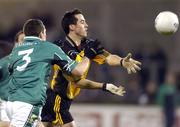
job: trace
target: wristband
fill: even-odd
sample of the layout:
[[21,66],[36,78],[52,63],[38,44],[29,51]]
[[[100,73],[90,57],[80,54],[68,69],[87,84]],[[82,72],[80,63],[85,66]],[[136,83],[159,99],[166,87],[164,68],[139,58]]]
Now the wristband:
[[102,89],[103,91],[107,91],[106,87],[107,85],[107,83],[103,83]]
[[120,66],[123,66],[123,58],[121,58],[120,62]]

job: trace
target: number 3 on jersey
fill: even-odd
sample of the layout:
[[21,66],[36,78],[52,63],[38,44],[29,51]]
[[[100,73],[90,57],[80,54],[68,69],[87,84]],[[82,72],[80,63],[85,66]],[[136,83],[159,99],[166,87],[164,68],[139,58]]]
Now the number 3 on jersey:
[[24,71],[25,69],[31,61],[31,57],[29,55],[33,52],[33,48],[31,49],[20,51],[18,52],[18,56],[23,55],[24,55],[22,59],[24,62],[25,60],[25,64],[21,65],[22,66],[17,66],[16,70],[17,68],[17,71]]

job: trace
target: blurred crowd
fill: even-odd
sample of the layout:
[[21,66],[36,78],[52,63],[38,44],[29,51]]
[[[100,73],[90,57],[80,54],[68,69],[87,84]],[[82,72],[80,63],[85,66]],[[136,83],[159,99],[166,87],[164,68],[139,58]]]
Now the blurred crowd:
[[[110,21],[105,15],[109,15],[114,16],[109,13],[114,13],[113,9],[120,9],[119,7],[120,5],[116,7],[116,3],[112,4],[113,8],[109,7],[108,2],[105,3],[101,3],[104,5],[101,9],[97,8],[100,13],[95,14],[90,11],[90,7],[85,7],[83,2],[82,4],[77,3],[87,17],[89,25],[91,29],[89,33],[91,37],[92,36],[96,35],[94,38],[100,39],[105,48],[113,53],[117,54],[123,57],[129,52],[132,52],[134,58],[142,62],[142,70],[136,74],[128,75],[126,71],[122,68],[116,67],[109,67],[105,65],[99,67],[95,64],[91,67],[90,72],[87,78],[97,81],[106,82],[110,82],[114,83],[118,85],[121,84],[125,86],[126,90],[126,95],[123,97],[119,97],[103,92],[99,90],[90,91],[86,90],[82,90],[80,95],[75,102],[80,102],[87,103],[85,102],[98,103],[107,103],[136,104],[144,105],[157,104],[161,105],[165,104],[166,95],[172,95],[174,102],[178,102],[179,93],[178,92],[180,88],[180,80],[179,82],[180,74],[178,69],[170,67],[171,59],[169,56],[171,50],[165,48],[160,44],[155,42],[152,44],[147,44],[146,41],[149,42],[149,40],[155,41],[151,39],[138,40],[143,36],[137,35],[134,31],[134,36],[130,37],[131,35],[124,36],[128,32],[132,33],[123,28],[123,23],[129,23],[133,30],[135,29],[143,30],[141,24],[136,17],[131,23],[134,23],[134,25],[129,22],[131,21],[122,20],[127,18],[126,15],[122,15],[123,13],[122,9],[128,9],[122,4],[121,12],[122,18]],[[55,17],[65,12],[65,9],[61,6],[64,11],[60,13],[55,6],[58,6],[57,3],[54,6],[54,14],[47,10],[38,12],[37,5],[35,10],[28,11],[28,14],[24,14],[21,18],[14,20],[13,23],[8,31],[3,31],[3,29],[0,29],[0,58],[10,53],[13,46],[13,42],[15,34],[20,30],[21,30],[24,23],[28,18],[38,18],[42,20],[46,26],[47,30],[47,36],[49,41],[54,41],[64,36],[64,34],[60,27],[60,16],[57,18],[59,19],[57,22]],[[113,28],[107,28],[115,23],[119,22],[120,20],[122,24],[120,29],[123,31],[112,31]],[[117,38],[118,42],[114,40],[115,32],[120,32],[116,35],[122,34],[123,39]],[[130,40],[134,37],[135,43],[129,46],[129,43],[123,42],[125,39]],[[102,14],[100,21],[105,21],[99,26],[97,17]],[[109,37],[106,32],[104,36],[102,30],[109,30]],[[148,32],[139,31],[147,37]],[[101,30],[102,34],[99,34],[99,27],[104,28]],[[143,11],[137,8],[138,14]],[[148,28],[149,24],[147,25],[144,24],[144,28]],[[74,7],[73,4],[66,9],[67,9]],[[110,23],[110,25],[103,25],[103,23]],[[132,3],[128,5],[139,6]],[[46,2],[46,8],[50,6]],[[136,42],[138,41],[145,41],[142,43]],[[93,29],[97,32],[94,35]],[[153,37],[152,28],[150,30]],[[67,6],[69,3],[64,1]],[[157,37],[155,34],[153,38]],[[148,8],[148,2],[147,4],[147,10]],[[119,23],[119,25],[115,27],[120,27]],[[174,5],[177,3],[175,1]],[[151,8],[148,9],[152,10]]]

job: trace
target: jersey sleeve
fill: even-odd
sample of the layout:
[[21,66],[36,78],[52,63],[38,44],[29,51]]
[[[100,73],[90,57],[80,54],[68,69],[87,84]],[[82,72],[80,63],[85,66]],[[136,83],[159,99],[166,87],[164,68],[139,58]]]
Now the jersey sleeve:
[[8,71],[9,61],[9,56],[7,56],[0,59],[0,81],[1,81],[7,78],[6,76],[9,75],[9,69]]
[[97,55],[93,60],[95,62],[99,64],[104,64],[106,60],[106,58],[111,54],[109,52],[105,50],[102,54]]
[[[96,57],[92,59],[93,61],[99,64],[104,64],[106,60],[106,59],[110,54],[108,51],[104,50],[103,50],[104,52],[102,54],[96,55]],[[84,39],[88,41],[83,41],[81,43],[81,48],[84,50],[85,47],[89,42],[90,41],[94,40],[92,39]]]
[[53,64],[57,64],[62,70],[63,71],[64,71],[69,74],[70,74],[72,70],[76,67],[78,63],[73,60],[68,56],[67,56],[61,48],[55,45],[53,45],[54,54],[53,55]]

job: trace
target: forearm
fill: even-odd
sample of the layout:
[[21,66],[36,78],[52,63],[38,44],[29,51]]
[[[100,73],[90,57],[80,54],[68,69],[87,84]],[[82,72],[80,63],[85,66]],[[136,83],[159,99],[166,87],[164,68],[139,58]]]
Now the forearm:
[[110,54],[106,59],[106,63],[111,66],[121,66],[121,63],[122,57],[121,57],[117,55]]
[[122,96],[124,95],[126,91],[125,92],[124,87],[120,86],[118,87],[110,83],[102,83],[96,82],[86,79],[82,79],[76,83],[77,87],[84,89],[102,89],[104,91],[109,92],[113,94],[120,95],[118,96]]
[[86,79],[82,79],[77,82],[76,83],[77,87],[84,89],[102,89],[103,85],[103,83],[101,83],[93,81]]

